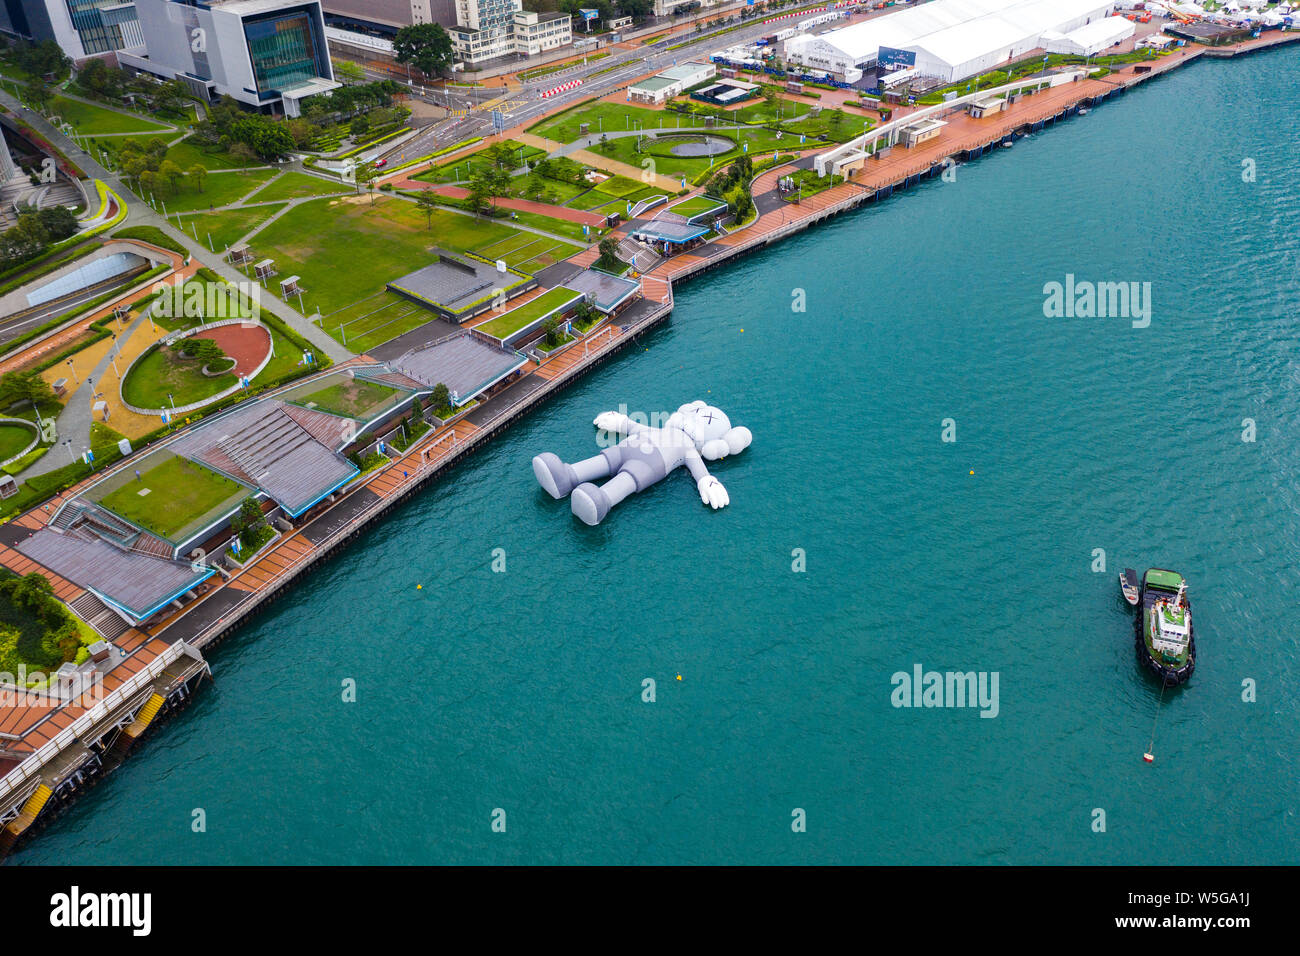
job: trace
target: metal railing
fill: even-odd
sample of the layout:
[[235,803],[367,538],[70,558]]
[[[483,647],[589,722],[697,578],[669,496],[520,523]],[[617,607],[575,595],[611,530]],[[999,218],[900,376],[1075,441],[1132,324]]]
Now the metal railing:
[[48,742],[36,750],[0,780],[0,803],[4,802],[20,787],[39,773],[43,767],[93,728],[113,711],[147,689],[164,670],[182,656],[198,654],[183,641],[178,640],[142,669],[105,697]]

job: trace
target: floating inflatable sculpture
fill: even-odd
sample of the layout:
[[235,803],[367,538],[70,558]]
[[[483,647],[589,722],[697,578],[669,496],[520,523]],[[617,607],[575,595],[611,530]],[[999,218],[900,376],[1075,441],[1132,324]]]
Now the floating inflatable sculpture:
[[[717,510],[730,502],[725,488],[705,467],[704,460],[717,460],[744,450],[752,443],[752,434],[746,427],[733,427],[724,413],[700,400],[680,407],[659,429],[635,422],[623,413],[608,411],[596,416],[595,427],[626,438],[592,458],[568,465],[553,453],[544,453],[533,458],[533,469],[540,486],[556,499],[570,496],[572,513],[588,525],[598,525],[614,506],[633,493],[645,490],[684,464],[694,479],[703,502]],[[611,479],[598,487],[593,481],[607,477]]]

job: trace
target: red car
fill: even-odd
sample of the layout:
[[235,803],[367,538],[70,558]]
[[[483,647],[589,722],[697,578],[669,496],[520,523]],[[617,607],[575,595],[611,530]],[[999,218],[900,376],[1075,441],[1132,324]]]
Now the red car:
[[376,161],[375,166],[376,169],[384,167],[387,163],[387,158],[383,158]]

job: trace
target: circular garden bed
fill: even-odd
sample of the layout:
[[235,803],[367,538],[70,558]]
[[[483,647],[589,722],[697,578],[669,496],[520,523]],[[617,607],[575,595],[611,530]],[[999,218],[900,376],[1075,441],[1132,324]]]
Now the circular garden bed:
[[[269,330],[265,326],[237,323],[197,332],[170,345],[157,342],[133,362],[122,381],[121,393],[124,404],[150,413],[212,401],[238,385],[241,376],[254,374],[270,355],[271,339]],[[209,361],[186,354],[182,349],[194,339],[207,339],[216,343],[227,356],[227,360]]]

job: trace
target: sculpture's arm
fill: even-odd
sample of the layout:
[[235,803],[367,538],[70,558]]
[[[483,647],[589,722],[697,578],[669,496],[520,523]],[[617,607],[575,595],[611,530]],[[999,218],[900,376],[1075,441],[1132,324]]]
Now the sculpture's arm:
[[697,483],[697,488],[703,502],[716,510],[729,504],[729,495],[721,482],[709,473],[699,452],[692,448],[685,453],[684,463]]
[[647,429],[648,426],[635,422],[626,415],[616,411],[607,411],[599,414],[595,419],[593,423],[598,429],[625,436],[634,434]]

